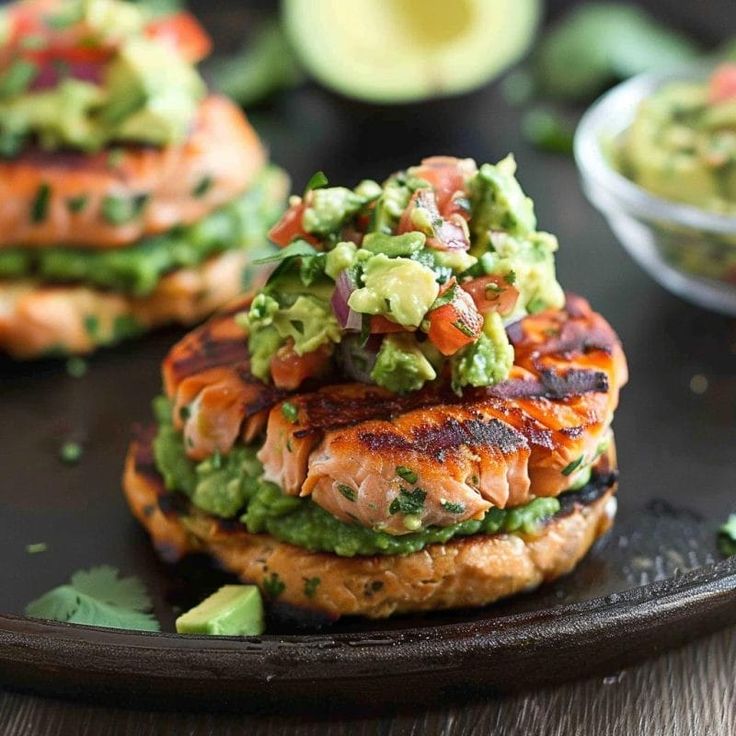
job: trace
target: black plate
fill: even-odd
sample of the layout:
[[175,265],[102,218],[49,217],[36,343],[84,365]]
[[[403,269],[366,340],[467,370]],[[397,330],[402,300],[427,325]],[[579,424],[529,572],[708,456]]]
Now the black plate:
[[[199,639],[98,630],[29,621],[18,617],[27,602],[66,579],[76,569],[106,563],[142,577],[155,597],[157,614],[171,632],[175,606],[186,607],[225,578],[199,559],[171,568],[156,560],[144,533],[129,515],[118,486],[131,424],[149,418],[149,402],[159,389],[159,362],[180,331],[163,332],[96,355],[85,378],[69,378],[62,363],[0,364],[2,476],[0,498],[3,529],[0,546],[0,630],[0,680],[48,692],[191,702],[275,702],[331,698],[375,704],[386,700],[426,700],[444,692],[486,687],[509,688],[617,667],[736,619],[736,567],[718,556],[714,533],[733,508],[733,477],[736,436],[736,330],[732,322],[685,305],[653,284],[634,266],[581,195],[571,160],[530,151],[518,137],[518,119],[493,88],[463,99],[391,110],[345,103],[309,86],[251,116],[271,146],[274,159],[292,171],[298,190],[314,170],[322,167],[335,183],[379,176],[437,152],[495,161],[510,150],[516,151],[522,183],[536,200],[540,225],[560,236],[559,274],[567,288],[585,295],[610,319],[624,340],[632,375],[615,422],[621,470],[619,523],[572,575],[535,593],[482,610],[399,618],[384,623],[350,620],[315,635],[275,617],[268,635],[256,641]],[[86,452],[78,467],[61,465],[57,450],[67,438],[82,442]],[[28,555],[26,544],[46,542],[46,553]]]

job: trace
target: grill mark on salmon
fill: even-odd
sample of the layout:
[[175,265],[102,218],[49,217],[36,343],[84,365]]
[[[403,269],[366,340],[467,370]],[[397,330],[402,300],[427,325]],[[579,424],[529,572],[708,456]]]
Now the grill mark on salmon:
[[[296,418],[287,419],[278,406],[271,411],[265,443],[259,454],[267,479],[277,483],[289,494],[313,495],[315,501],[337,517],[399,533],[408,532],[388,510],[402,486],[396,475],[396,466],[408,466],[419,476],[418,485],[425,494],[421,523],[445,525],[476,516],[492,505],[502,507],[526,502],[535,496],[555,496],[570,486],[568,466],[582,457],[589,462],[608,429],[620,388],[626,379],[626,365],[618,340],[608,324],[582,300],[575,301],[576,316],[552,311],[528,317],[517,326],[515,339],[522,365],[515,365],[508,380],[494,387],[469,390],[459,399],[446,386],[408,396],[383,400],[380,390],[356,386],[328,387],[314,395],[290,397],[289,402],[297,409]],[[583,322],[574,328],[576,352],[570,352],[570,339],[555,343],[564,354],[548,350],[551,329],[563,333],[566,322]],[[585,339],[586,325],[591,328],[595,341]]]
[[465,445],[471,448],[482,448],[489,445],[496,446],[502,453],[511,453],[526,445],[525,438],[509,426],[496,419],[485,422],[478,419],[467,419],[459,420],[451,416],[441,418],[440,423],[436,424],[420,425],[412,430],[410,439],[391,432],[358,432],[358,440],[371,452],[397,451],[415,451],[435,458],[441,462],[448,451],[460,445]]

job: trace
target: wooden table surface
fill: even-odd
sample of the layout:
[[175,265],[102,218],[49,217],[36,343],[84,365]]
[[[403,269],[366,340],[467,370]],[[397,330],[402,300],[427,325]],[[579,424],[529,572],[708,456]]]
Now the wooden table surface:
[[261,716],[244,713],[218,714],[148,712],[83,704],[0,691],[0,733],[4,736],[198,736],[246,734],[250,736],[311,735],[335,736],[368,734],[434,736],[489,734],[496,736],[519,733],[528,736],[588,735],[594,736],[727,736],[736,732],[736,627],[608,677],[565,684],[556,688],[478,701],[440,704],[433,710],[402,712],[398,704],[394,712],[368,715],[341,713],[293,716]]

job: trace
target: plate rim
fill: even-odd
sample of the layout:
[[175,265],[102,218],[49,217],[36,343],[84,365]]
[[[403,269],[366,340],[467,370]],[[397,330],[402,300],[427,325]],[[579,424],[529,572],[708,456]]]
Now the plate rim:
[[[736,556],[654,582],[585,601],[476,620],[381,631],[270,635],[255,638],[186,636],[165,632],[136,632],[40,620],[0,613],[0,683],[40,692],[97,698],[126,695],[181,703],[214,705],[241,696],[240,706],[258,699],[262,708],[280,702],[316,704],[323,699],[327,682],[334,702],[378,704],[401,679],[411,676],[423,684],[422,700],[461,685],[464,690],[515,689],[515,679],[528,684],[574,679],[595,672],[610,671],[736,622]],[[548,652],[556,660],[543,672],[534,672],[541,652]],[[485,667],[468,667],[482,656]],[[625,634],[629,645],[621,647],[621,635]]]

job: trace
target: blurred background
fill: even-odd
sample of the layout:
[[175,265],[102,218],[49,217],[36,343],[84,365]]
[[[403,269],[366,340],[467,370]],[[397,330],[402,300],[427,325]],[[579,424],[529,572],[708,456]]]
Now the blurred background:
[[[280,4],[275,0],[189,0],[187,7],[195,12],[215,38],[215,56],[203,69],[211,81],[243,104],[268,142],[275,160],[288,166],[298,190],[316,168],[324,168],[334,181],[354,182],[364,176],[380,176],[415,161],[418,154],[447,153],[496,159],[513,149],[521,158],[526,147],[564,157],[569,153],[573,129],[582,110],[607,86],[644,70],[665,68],[703,56],[736,59],[736,4],[731,0],[641,0],[632,3],[559,0],[512,2],[498,1],[506,11],[494,31],[485,30],[486,42],[463,67],[482,66],[491,58],[489,72],[462,94],[402,104],[382,102],[379,94],[366,103],[364,91],[352,81],[350,64],[335,72],[340,92],[334,92],[335,80],[319,77],[320,51],[339,43],[340,27],[329,29],[310,18],[309,0]],[[343,0],[339,6],[355,5],[354,25],[362,29],[360,43],[379,45],[382,40],[362,0]],[[420,13],[436,13],[443,3],[416,3],[406,0],[401,4]],[[284,8],[301,4],[306,9],[296,22]],[[388,77],[402,75],[391,67],[381,73]],[[169,6],[177,0],[152,0]],[[505,43],[508,34],[514,35],[514,43]]]

